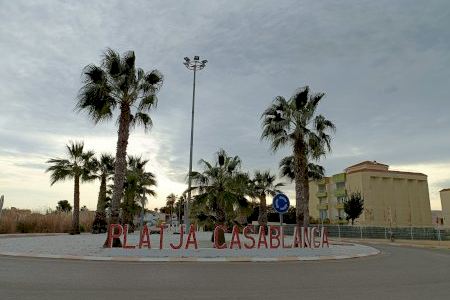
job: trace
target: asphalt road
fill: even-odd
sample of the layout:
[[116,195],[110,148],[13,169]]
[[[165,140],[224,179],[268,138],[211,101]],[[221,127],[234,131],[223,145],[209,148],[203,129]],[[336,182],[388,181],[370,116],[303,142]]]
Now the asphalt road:
[[396,299],[450,299],[450,250],[438,250],[388,246],[379,246],[382,254],[373,257],[336,261],[307,262],[257,263],[143,263],[74,261],[0,257],[0,299],[123,299],[306,299],[375,299],[379,300]]

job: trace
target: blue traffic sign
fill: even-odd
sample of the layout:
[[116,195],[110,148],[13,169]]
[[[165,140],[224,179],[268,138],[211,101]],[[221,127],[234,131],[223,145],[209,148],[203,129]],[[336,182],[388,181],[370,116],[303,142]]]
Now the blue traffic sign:
[[281,214],[285,213],[288,211],[290,204],[288,197],[284,194],[281,193],[274,196],[272,205],[275,210],[276,211]]

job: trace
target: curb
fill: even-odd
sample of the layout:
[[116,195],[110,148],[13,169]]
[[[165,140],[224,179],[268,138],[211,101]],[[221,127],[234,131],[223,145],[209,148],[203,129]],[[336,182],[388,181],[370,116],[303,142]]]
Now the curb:
[[382,252],[375,248],[377,250],[369,253],[350,255],[326,256],[302,256],[268,257],[135,257],[115,256],[111,257],[91,256],[58,255],[48,254],[35,254],[11,252],[0,252],[0,256],[32,258],[58,259],[69,260],[100,261],[136,262],[275,262],[298,261],[316,261],[335,260],[350,259],[366,257],[377,255]]
[[363,244],[380,245],[400,246],[407,247],[418,248],[441,249],[445,249],[449,250],[450,246],[432,245],[431,245],[412,244],[393,242],[383,242],[371,241],[351,240],[347,240],[348,242],[355,243]]

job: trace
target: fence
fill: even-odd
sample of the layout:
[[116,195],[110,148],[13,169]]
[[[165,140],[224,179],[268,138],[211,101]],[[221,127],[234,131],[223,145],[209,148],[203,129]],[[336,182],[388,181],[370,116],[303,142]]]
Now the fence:
[[[340,238],[377,239],[390,239],[391,237],[395,239],[428,240],[450,240],[450,229],[446,229],[429,227],[391,227],[393,228],[385,227],[363,226],[339,225],[324,225],[323,226],[326,228],[330,237]],[[284,225],[284,232],[289,235],[293,235],[294,225]],[[322,227],[321,224],[317,226]],[[315,226],[312,223],[311,226]]]

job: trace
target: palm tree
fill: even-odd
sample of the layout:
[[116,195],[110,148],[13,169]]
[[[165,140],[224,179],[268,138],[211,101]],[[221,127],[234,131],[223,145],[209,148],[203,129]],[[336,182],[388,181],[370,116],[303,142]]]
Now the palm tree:
[[170,225],[172,225],[172,221],[173,209],[175,203],[177,199],[176,195],[172,193],[166,197],[166,207],[167,205],[170,209]]
[[95,166],[96,172],[95,177],[100,180],[100,185],[97,206],[95,218],[93,222],[92,229],[92,233],[103,233],[107,231],[106,210],[108,197],[107,196],[107,182],[111,179],[114,172],[114,166],[115,160],[113,156],[105,153],[100,155],[100,159],[95,159]]
[[[280,170],[280,174],[282,177],[286,177],[292,181],[296,180],[295,179],[294,167],[294,157],[292,156],[287,156],[280,161],[279,166]],[[323,167],[317,164],[312,163],[308,163],[307,169],[308,175],[309,180],[319,180],[323,178],[325,174],[325,171]]]
[[[191,177],[194,184],[192,190],[198,192],[194,199],[194,209],[200,212],[197,217],[200,221],[210,219],[218,225],[226,225],[227,222],[231,223],[243,209],[248,207],[248,202],[244,195],[249,195],[249,179],[247,174],[240,171],[241,161],[238,156],[231,157],[223,150],[219,150],[213,164],[202,159],[199,163],[203,168],[203,172],[192,172]],[[224,237],[221,235],[218,240],[223,241]]]
[[47,161],[51,166],[47,168],[46,172],[50,172],[50,179],[51,185],[57,182],[72,179],[74,180],[74,199],[71,234],[80,234],[79,221],[80,199],[80,181],[89,181],[94,179],[91,172],[94,165],[93,159],[94,155],[94,151],[84,151],[84,142],[71,142],[66,146],[67,158],[54,158]]
[[128,156],[128,162],[127,173],[124,192],[124,200],[122,204],[122,208],[123,224],[130,224],[130,229],[134,231],[133,217],[137,214],[139,210],[143,213],[148,200],[148,196],[156,196],[156,192],[152,188],[156,186],[157,183],[154,174],[145,170],[145,167],[149,160],[144,160],[140,157],[136,156]]
[[270,174],[270,171],[265,171],[263,172],[259,171],[255,171],[254,176],[252,180],[252,186],[255,197],[259,199],[260,203],[258,221],[259,225],[266,226],[267,224],[267,213],[266,196],[270,195],[273,196],[276,194],[282,192],[278,189],[285,185],[282,183],[275,183],[276,177],[275,175]]
[[[117,107],[119,114],[117,122],[119,126],[116,153],[116,160],[114,174],[114,189],[112,199],[110,223],[119,223],[119,209],[123,191],[126,173],[126,162],[127,148],[130,129],[140,124],[147,130],[151,128],[152,121],[148,113],[157,103],[156,94],[162,85],[163,77],[159,71],[155,70],[146,73],[144,70],[135,66],[135,54],[132,50],[122,55],[111,49],[106,49],[100,66],[91,64],[86,66],[83,71],[84,79],[84,85],[80,90],[78,96],[78,102],[76,106],[79,111],[86,111],[96,124],[101,121],[111,119]],[[120,246],[119,243],[112,246]]]
[[296,217],[298,225],[308,226],[309,222],[309,189],[308,164],[312,161],[317,161],[331,150],[331,137],[328,132],[335,132],[335,125],[322,115],[316,115],[316,110],[319,103],[325,94],[323,93],[310,93],[309,87],[306,86],[296,91],[292,97],[288,100],[281,96],[276,97],[271,105],[266,109],[262,115],[263,122],[262,123],[263,130],[261,138],[271,141],[272,150],[276,151],[282,146],[288,145],[292,147],[293,155],[293,170],[295,181],[296,203]]
[[175,209],[178,213],[178,220],[180,226],[182,223],[182,217],[184,214],[185,197],[184,193],[183,195],[179,196],[177,201],[175,203]]

